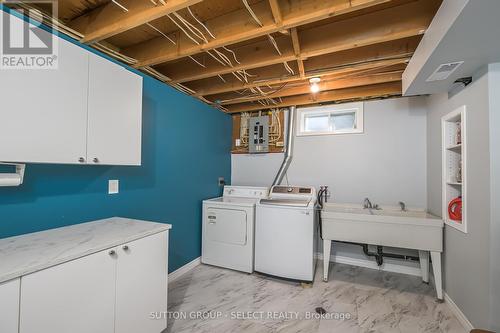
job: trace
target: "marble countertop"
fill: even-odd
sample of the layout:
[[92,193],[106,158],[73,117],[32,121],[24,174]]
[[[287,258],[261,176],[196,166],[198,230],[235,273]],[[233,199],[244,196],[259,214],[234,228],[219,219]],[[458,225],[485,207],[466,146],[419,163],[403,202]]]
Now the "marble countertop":
[[117,217],[37,232],[8,238],[0,239],[0,283],[9,280],[94,253],[154,234],[170,229],[172,225]]

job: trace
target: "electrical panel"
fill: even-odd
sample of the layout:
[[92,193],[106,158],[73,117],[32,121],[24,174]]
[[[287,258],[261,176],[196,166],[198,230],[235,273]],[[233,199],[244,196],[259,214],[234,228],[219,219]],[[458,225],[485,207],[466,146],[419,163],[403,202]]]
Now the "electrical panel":
[[[262,153],[282,153],[284,149],[284,112],[279,110],[273,110],[269,112],[262,112],[234,114],[233,117],[232,148],[231,152],[235,154]],[[259,126],[262,126],[262,136],[259,131]],[[267,126],[261,122],[267,122]],[[250,119],[252,119],[252,123],[250,126]],[[267,117],[267,119],[261,119]],[[265,132],[267,129],[267,135]]]
[[249,119],[249,153],[265,153],[269,152],[269,116],[265,115],[267,116],[251,117]]

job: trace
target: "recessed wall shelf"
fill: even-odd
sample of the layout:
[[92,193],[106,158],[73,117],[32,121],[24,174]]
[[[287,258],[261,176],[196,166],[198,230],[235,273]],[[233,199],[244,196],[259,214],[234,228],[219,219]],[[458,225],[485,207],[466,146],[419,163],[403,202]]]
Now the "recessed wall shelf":
[[[467,223],[466,206],[467,200],[466,189],[467,185],[466,180],[467,176],[466,169],[467,144],[466,135],[466,106],[462,106],[456,110],[442,117],[442,216],[446,224],[467,234]],[[452,219],[452,211],[460,212],[458,204],[461,198],[461,220]],[[450,207],[450,202],[455,204]]]
[[446,149],[449,150],[457,150],[457,151],[461,149],[462,144],[461,143],[459,144],[455,144],[447,147]]

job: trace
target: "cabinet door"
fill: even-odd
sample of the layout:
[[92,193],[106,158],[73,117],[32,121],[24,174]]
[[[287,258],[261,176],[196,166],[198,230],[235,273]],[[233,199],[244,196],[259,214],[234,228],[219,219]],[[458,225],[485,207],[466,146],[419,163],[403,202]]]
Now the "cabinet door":
[[20,278],[12,280],[6,282],[0,283],[0,332],[5,333],[18,333],[19,308]]
[[[72,163],[80,163],[79,159],[86,156],[88,74],[88,54],[85,50],[59,38],[58,45],[58,69],[17,70],[13,69],[0,71],[0,95],[3,103],[0,109],[0,161],[21,162]],[[12,16],[11,21],[17,23],[12,27],[23,29],[20,18]],[[50,34],[37,28],[37,34]]]
[[142,78],[126,69],[103,58],[91,54],[89,64],[88,147],[87,155],[89,163],[113,165],[141,165],[141,131],[142,109]]
[[166,328],[166,319],[151,319],[149,316],[151,312],[162,312],[167,311],[167,268],[168,232],[163,232],[126,244],[118,249],[117,279],[116,290],[116,320],[115,333],[159,333]]
[[25,276],[21,277],[20,333],[37,333],[41,332],[60,333],[114,333],[114,325],[115,284],[117,255],[110,255],[107,250],[65,263]]

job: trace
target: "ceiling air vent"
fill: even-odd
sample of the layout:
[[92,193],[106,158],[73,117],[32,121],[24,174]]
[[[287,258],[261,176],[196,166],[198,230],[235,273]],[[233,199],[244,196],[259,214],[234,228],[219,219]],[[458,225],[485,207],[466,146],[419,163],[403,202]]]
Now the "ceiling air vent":
[[458,61],[460,62],[455,62],[443,64],[440,65],[426,81],[428,82],[444,80],[448,78],[458,67],[464,63],[463,61]]

